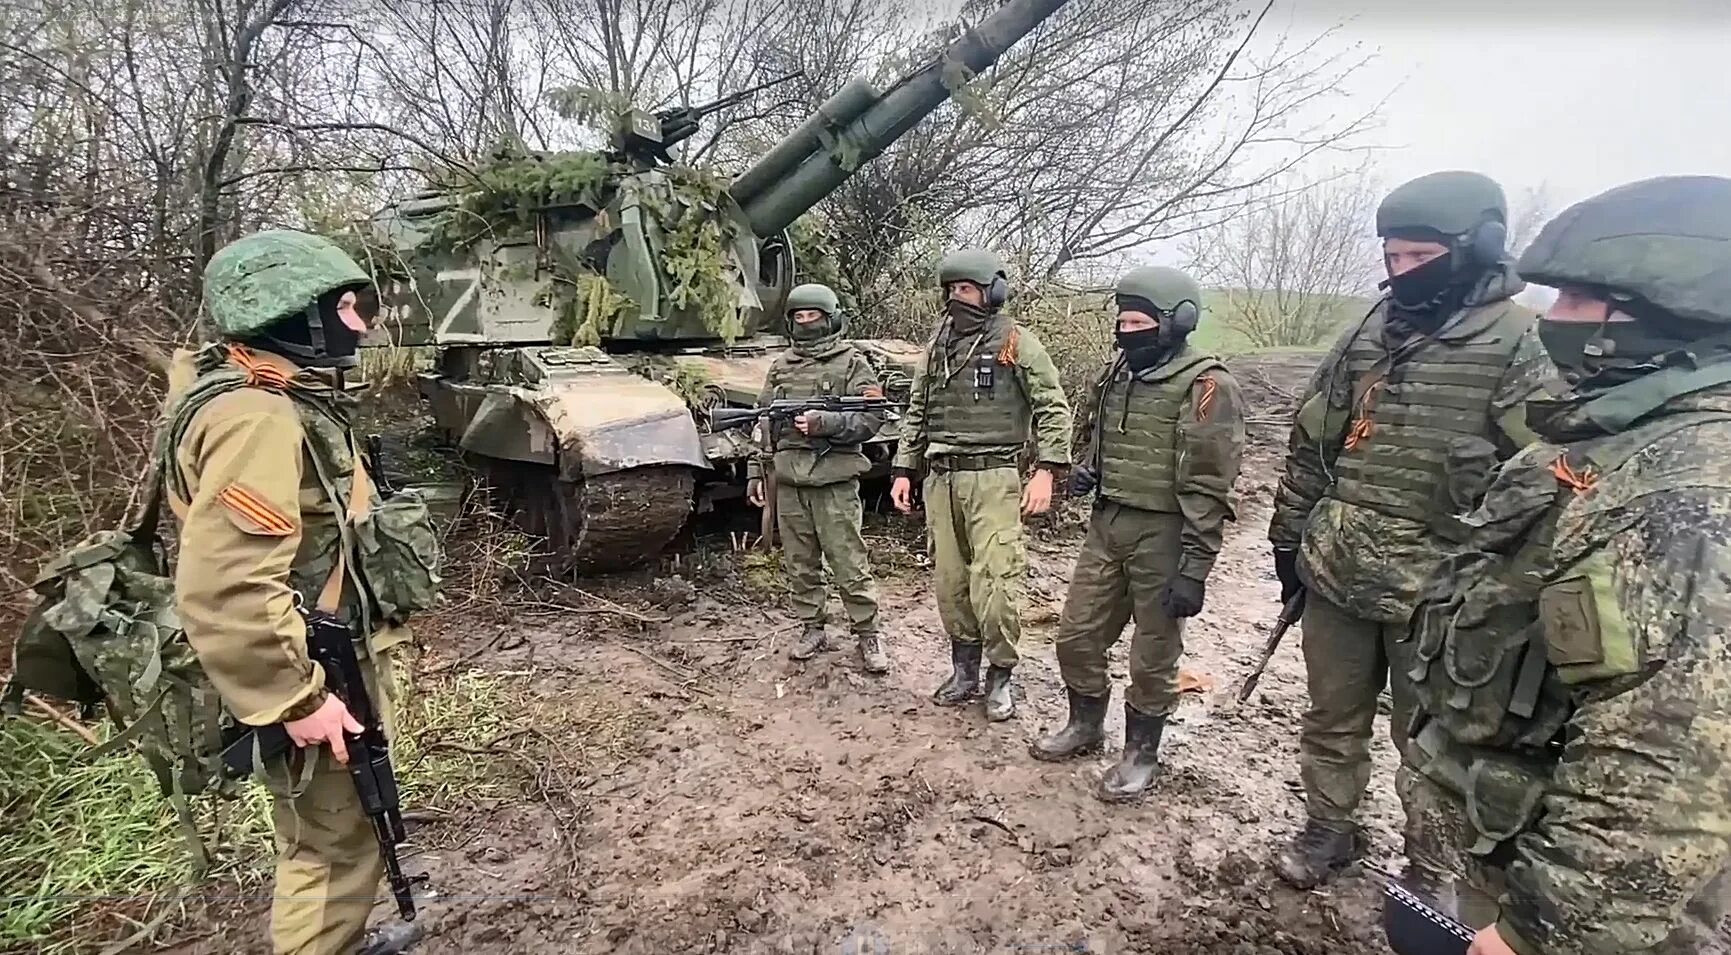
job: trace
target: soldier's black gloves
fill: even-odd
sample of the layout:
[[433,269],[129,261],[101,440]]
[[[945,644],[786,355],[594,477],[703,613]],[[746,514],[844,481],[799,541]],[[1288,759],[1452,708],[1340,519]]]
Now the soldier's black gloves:
[[1099,484],[1099,474],[1096,469],[1083,465],[1077,465],[1070,473],[1068,483],[1069,494],[1073,497],[1081,497],[1096,490]]
[[1205,586],[1204,582],[1181,576],[1172,578],[1160,595],[1160,601],[1163,609],[1168,616],[1177,619],[1192,617],[1199,613],[1203,607],[1205,596]]
[[1296,549],[1276,548],[1273,552],[1276,573],[1281,585],[1281,593],[1280,600],[1283,605],[1302,589],[1303,585],[1299,577],[1297,567],[1298,554]]

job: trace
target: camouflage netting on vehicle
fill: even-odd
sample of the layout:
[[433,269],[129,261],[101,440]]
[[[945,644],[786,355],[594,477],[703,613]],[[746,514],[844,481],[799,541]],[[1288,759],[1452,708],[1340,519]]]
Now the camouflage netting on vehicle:
[[[740,266],[731,251],[745,234],[726,181],[704,170],[672,165],[646,174],[596,152],[569,152],[540,155],[502,157],[467,174],[461,201],[438,216],[426,243],[428,247],[464,251],[482,237],[507,232],[535,232],[548,210],[577,209],[598,215],[624,199],[642,205],[661,227],[657,261],[668,284],[664,297],[671,308],[698,316],[704,328],[730,343],[745,331],[739,311]],[[556,283],[542,303],[559,311],[556,334],[573,345],[598,344],[618,319],[640,305],[575,250],[555,244],[548,249]]]

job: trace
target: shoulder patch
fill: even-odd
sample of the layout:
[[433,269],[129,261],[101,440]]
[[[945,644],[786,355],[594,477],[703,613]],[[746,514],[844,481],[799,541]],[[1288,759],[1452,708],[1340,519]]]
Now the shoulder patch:
[[1196,422],[1206,422],[1210,420],[1214,409],[1219,385],[1213,374],[1205,373],[1195,379],[1192,386],[1192,401],[1194,408]]
[[225,507],[231,518],[242,531],[250,534],[283,537],[291,535],[296,529],[295,523],[262,496],[239,483],[229,485],[217,494],[217,500]]
[[997,362],[1001,365],[1013,365],[1017,359],[1019,342],[1022,332],[1018,324],[1012,327],[1004,343],[997,356]]

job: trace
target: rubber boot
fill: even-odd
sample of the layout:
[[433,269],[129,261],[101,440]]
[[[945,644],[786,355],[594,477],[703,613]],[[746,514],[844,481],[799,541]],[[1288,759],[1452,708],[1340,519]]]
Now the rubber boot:
[[1146,790],[1158,773],[1158,752],[1166,717],[1144,715],[1126,703],[1124,707],[1125,717],[1125,741],[1123,754],[1118,764],[1103,776],[1096,792],[1098,798],[1106,802],[1122,802],[1137,798]]
[[933,694],[933,700],[940,705],[951,706],[963,705],[973,698],[979,690],[979,671],[983,647],[978,643],[965,643],[951,640],[953,673]]
[[358,955],[397,955],[411,950],[426,937],[427,925],[425,920],[414,922],[395,921],[383,923],[369,930],[363,937]]
[[1064,726],[1048,736],[1032,741],[1029,746],[1031,755],[1040,760],[1054,762],[1098,752],[1102,746],[1104,735],[1103,725],[1110,696],[1110,692],[1097,697],[1086,696],[1066,686],[1068,701],[1068,719]]
[[808,660],[829,648],[827,629],[822,625],[808,625],[793,648],[789,652],[789,658],[800,661]]
[[1012,689],[1012,669],[990,665],[987,670],[985,691],[986,699],[985,713],[988,721],[999,722],[1011,719],[1015,714],[1015,704]]
[[856,634],[858,651],[862,667],[867,673],[876,674],[888,673],[889,668],[889,660],[883,648],[878,634],[874,632]]
[[1296,888],[1311,889],[1324,883],[1359,855],[1363,848],[1363,840],[1357,826],[1349,822],[1328,822],[1311,819],[1292,841],[1275,859],[1274,870],[1281,879]]

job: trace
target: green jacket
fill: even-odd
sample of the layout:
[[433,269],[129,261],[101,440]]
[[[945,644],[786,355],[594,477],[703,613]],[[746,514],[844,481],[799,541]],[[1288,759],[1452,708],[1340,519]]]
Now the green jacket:
[[[801,435],[790,422],[770,422],[764,448],[748,461],[748,477],[760,480],[766,460],[772,460],[777,481],[794,486],[822,486],[856,479],[872,466],[860,446],[877,434],[883,417],[875,412],[813,412],[808,413],[813,423],[813,434]],[[788,349],[771,365],[757,403],[762,407],[775,400],[821,396],[858,396],[881,392],[879,376],[864,356],[849,343],[842,342],[808,354],[798,347]]]
[[1731,914],[1731,505],[1731,386],[1720,382],[1666,399],[1659,409],[1594,438],[1531,446],[1504,465],[1480,506],[1464,518],[1468,546],[1438,571],[1415,618],[1413,675],[1422,715],[1407,756],[1420,772],[1466,799],[1480,854],[1502,869],[1507,886],[1499,932],[1521,955],[1594,955],[1629,952],[1693,953],[1724,950],[1723,923]]
[[1204,581],[1220,551],[1225,522],[1236,518],[1233,490],[1246,437],[1239,386],[1220,360],[1188,344],[1160,365],[1133,376],[1123,362],[1115,362],[1095,384],[1089,460],[1100,471],[1099,497],[1142,510],[1182,514],[1180,575]]
[[1452,516],[1474,507],[1493,467],[1534,439],[1524,422],[1522,402],[1555,373],[1536,334],[1536,314],[1509,300],[1524,286],[1511,271],[1493,273],[1434,335],[1407,335],[1390,328],[1387,301],[1340,337],[1302,394],[1268,537],[1276,548],[1299,548],[1304,582],[1325,599],[1356,616],[1369,620],[1404,621],[1411,614],[1419,589],[1454,546]]
[[[916,370],[894,464],[898,469],[917,470],[922,461],[941,454],[1017,457],[1032,438],[1039,463],[1059,467],[1070,464],[1071,412],[1057,367],[1035,333],[1001,312],[974,335],[956,335],[947,320],[937,330]],[[981,376],[990,377],[990,388],[984,388]]]

